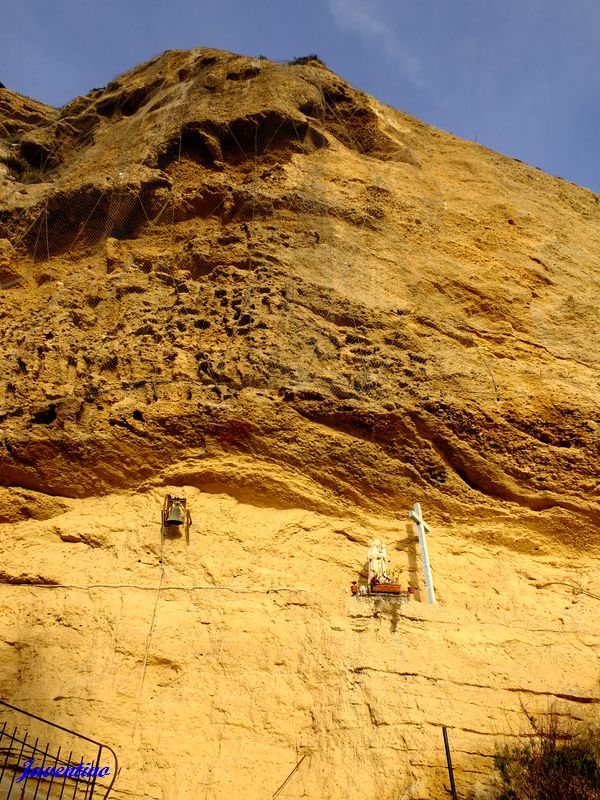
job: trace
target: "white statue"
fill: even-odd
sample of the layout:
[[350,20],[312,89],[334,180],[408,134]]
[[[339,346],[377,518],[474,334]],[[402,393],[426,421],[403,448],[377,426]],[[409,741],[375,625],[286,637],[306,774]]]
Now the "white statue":
[[373,576],[376,576],[380,581],[387,577],[386,567],[387,553],[386,545],[378,539],[375,539],[368,551],[369,564],[368,575],[368,582],[370,583]]

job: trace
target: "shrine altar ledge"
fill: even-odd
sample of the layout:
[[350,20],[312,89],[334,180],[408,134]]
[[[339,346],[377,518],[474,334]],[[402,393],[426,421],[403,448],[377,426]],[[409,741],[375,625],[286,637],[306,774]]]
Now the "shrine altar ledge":
[[371,594],[406,594],[406,589],[404,589],[398,584],[391,584],[381,583],[371,587]]

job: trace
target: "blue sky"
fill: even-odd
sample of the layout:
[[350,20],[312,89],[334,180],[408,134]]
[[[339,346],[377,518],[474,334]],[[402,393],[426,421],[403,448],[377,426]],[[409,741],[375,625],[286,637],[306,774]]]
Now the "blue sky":
[[167,49],[206,46],[281,60],[316,52],[329,67],[353,84],[383,101],[429,123],[600,192],[600,0],[251,0],[58,0],[3,0],[0,27],[0,82],[17,91],[58,106],[111,80],[114,76]]

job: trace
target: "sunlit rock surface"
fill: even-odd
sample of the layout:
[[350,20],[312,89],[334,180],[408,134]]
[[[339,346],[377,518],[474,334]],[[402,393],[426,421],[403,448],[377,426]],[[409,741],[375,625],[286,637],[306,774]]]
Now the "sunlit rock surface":
[[[58,110],[0,88],[0,331],[4,367],[0,381],[0,513],[2,548],[0,697],[113,745],[122,763],[115,798],[271,798],[300,760],[279,798],[440,800],[449,795],[441,726],[448,726],[460,796],[488,797],[495,743],[524,729],[521,706],[544,711],[554,700],[564,715],[583,718],[600,700],[598,657],[598,498],[600,206],[595,194],[421,123],[356,91],[317,61],[286,65],[210,50],[169,52]],[[375,536],[386,542],[391,563],[419,587],[410,603],[349,596],[349,583],[366,570],[367,548]],[[166,493],[185,495],[193,515],[190,541],[168,537],[161,553],[159,514]],[[406,513],[419,500],[431,529],[429,547],[438,603],[427,606],[415,533]]]

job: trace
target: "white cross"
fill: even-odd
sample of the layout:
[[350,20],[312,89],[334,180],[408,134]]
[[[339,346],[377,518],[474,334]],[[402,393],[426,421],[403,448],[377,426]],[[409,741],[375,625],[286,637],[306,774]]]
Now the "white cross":
[[408,512],[408,516],[416,523],[418,534],[423,566],[427,594],[429,603],[435,603],[436,601],[432,580],[426,541],[425,532],[430,532],[430,529],[423,519],[421,508],[419,503],[415,503],[412,509]]

